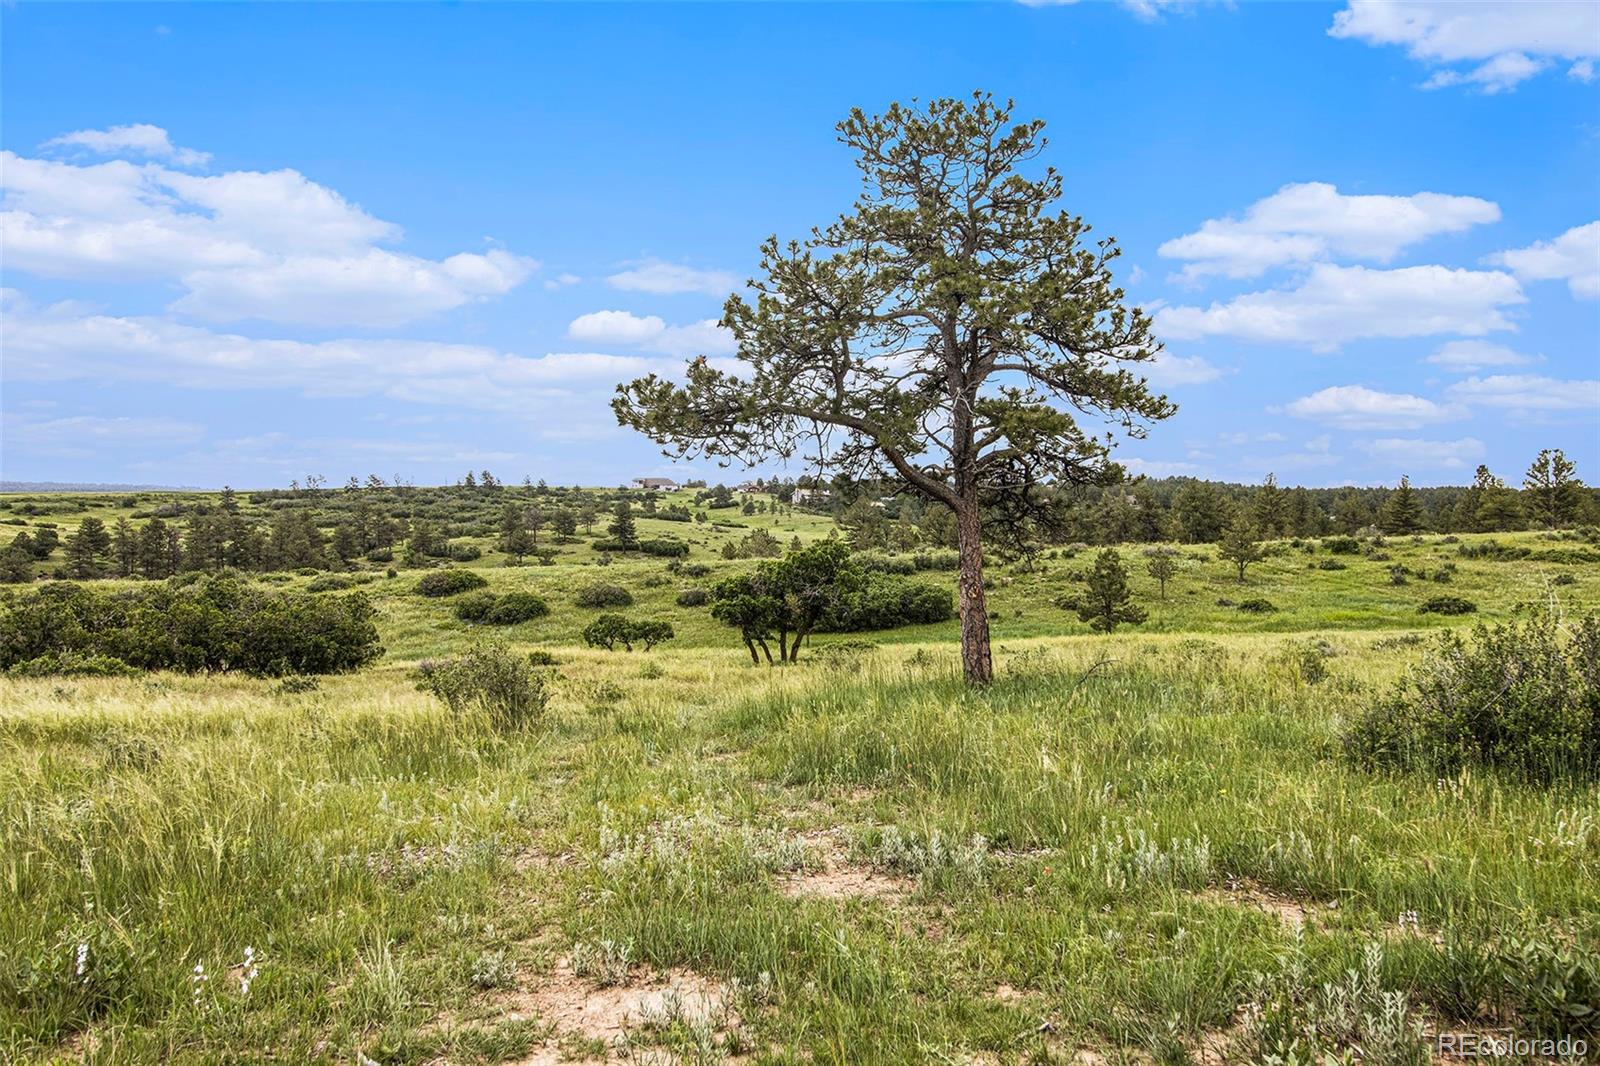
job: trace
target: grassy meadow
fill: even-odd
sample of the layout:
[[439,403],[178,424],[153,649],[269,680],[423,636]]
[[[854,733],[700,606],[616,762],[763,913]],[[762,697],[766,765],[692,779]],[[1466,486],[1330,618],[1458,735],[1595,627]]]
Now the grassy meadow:
[[[549,565],[507,568],[493,551],[474,563],[496,591],[536,591],[551,614],[498,632],[520,650],[549,652],[550,705],[539,728],[497,735],[417,688],[416,663],[462,650],[484,633],[415,591],[418,571],[363,574],[387,652],[374,668],[309,684],[225,675],[0,680],[0,1062],[676,1063],[1322,1062],[1324,1052],[1378,1063],[1427,1061],[1425,1033],[1594,1034],[1595,1015],[1579,1012],[1600,946],[1600,786],[1532,786],[1481,771],[1441,778],[1358,771],[1342,757],[1341,729],[1426,653],[1430,630],[1510,617],[1519,604],[1555,602],[1571,614],[1600,606],[1600,567],[1572,559],[1578,543],[1519,533],[1494,538],[1531,551],[1519,559],[1464,558],[1454,537],[1389,538],[1383,560],[1281,544],[1240,583],[1212,546],[1184,546],[1163,600],[1136,546],[1122,549],[1146,623],[1099,636],[1055,601],[1078,586],[1092,550],[989,569],[999,682],[981,693],[960,685],[954,623],[815,638],[796,666],[755,668],[731,631],[676,596],[754,564],[718,558],[720,542],[762,522],[783,540],[826,536],[827,518],[800,514],[743,516],[734,531],[667,524],[713,572],[695,580],[668,573],[662,560],[600,563],[581,543]],[[677,638],[649,653],[585,649],[575,590],[599,579],[629,588],[633,614],[670,620]],[[1418,614],[1420,603],[1446,593],[1475,602],[1476,616]],[[1276,609],[1257,613],[1234,605],[1258,597]]]

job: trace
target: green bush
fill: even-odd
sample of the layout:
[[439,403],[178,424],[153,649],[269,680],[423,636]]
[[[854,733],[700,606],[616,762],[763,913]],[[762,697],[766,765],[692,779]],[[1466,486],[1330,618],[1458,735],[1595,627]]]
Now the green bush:
[[1477,612],[1476,604],[1463,598],[1451,596],[1440,596],[1431,598],[1418,607],[1418,613],[1429,614],[1429,613],[1456,616]]
[[681,589],[676,598],[677,605],[681,607],[697,607],[706,605],[710,600],[710,593],[706,589],[698,587]]
[[338,574],[324,574],[312,579],[306,586],[306,591],[313,593],[348,590],[354,586],[353,580],[349,576]]
[[574,603],[579,607],[590,608],[623,607],[632,605],[634,601],[631,592],[619,585],[602,582],[595,582],[579,590],[574,599]]
[[491,625],[514,625],[549,614],[549,608],[545,601],[532,593],[524,592],[511,592],[499,598],[487,615],[485,620]]
[[441,662],[426,660],[420,665],[421,688],[434,694],[459,718],[475,712],[482,714],[495,731],[504,732],[522,729],[537,722],[543,715],[549,698],[544,681],[533,673],[530,662],[514,654],[504,643],[493,641],[478,645],[462,656]]
[[447,549],[447,557],[456,562],[472,562],[482,557],[482,549],[476,545],[464,543],[451,543]]
[[1323,547],[1332,554],[1359,554],[1362,549],[1362,544],[1357,538],[1348,536],[1328,537],[1322,541]]
[[583,630],[582,637],[590,647],[603,647],[607,650],[615,650],[619,644],[631,652],[635,643],[642,644],[646,651],[651,650],[657,644],[673,638],[675,634],[669,623],[653,620],[635,621],[614,613],[607,613],[598,617]]
[[462,596],[454,602],[453,611],[457,618],[465,622],[480,623],[486,620],[499,598],[492,592],[485,590],[478,590]]
[[1243,611],[1251,613],[1273,613],[1279,609],[1266,598],[1251,598],[1237,604],[1237,609]]
[[1347,565],[1339,560],[1330,558],[1319,561],[1316,565],[1317,569],[1325,571],[1340,571],[1348,569]]
[[932,623],[948,620],[954,612],[953,595],[949,589],[915,581],[908,581],[896,575],[870,572],[843,600],[830,618],[826,619],[819,631],[848,632],[888,629],[904,625]]
[[447,597],[471,590],[486,587],[489,581],[476,571],[456,568],[448,568],[429,572],[420,579],[415,591],[420,595],[433,598]]
[[53,582],[0,608],[0,668],[48,671],[54,665],[70,668],[101,656],[143,670],[236,671],[267,676],[340,672],[356,669],[382,654],[370,601],[360,592],[337,596],[265,589],[228,577],[187,575],[182,579],[111,592],[92,591],[73,583]]
[[1600,772],[1600,623],[1593,614],[1566,626],[1551,611],[1520,621],[1473,628],[1470,643],[1451,631],[1440,635],[1432,652],[1417,671],[1398,682],[1392,693],[1359,719],[1345,735],[1346,752],[1360,765],[1425,769],[1446,774],[1466,765],[1498,767],[1540,782],[1564,775],[1593,780]]

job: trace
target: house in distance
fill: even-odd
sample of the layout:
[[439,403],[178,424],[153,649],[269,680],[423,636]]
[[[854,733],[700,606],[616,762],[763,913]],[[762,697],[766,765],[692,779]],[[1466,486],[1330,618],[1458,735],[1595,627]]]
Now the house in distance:
[[630,488],[649,491],[675,491],[679,485],[671,478],[657,477],[639,477],[632,480]]

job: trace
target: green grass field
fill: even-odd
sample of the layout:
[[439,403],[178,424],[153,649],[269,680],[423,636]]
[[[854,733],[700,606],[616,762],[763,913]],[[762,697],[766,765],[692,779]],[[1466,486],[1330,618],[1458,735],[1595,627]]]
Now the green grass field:
[[[414,592],[417,571],[370,575],[387,654],[375,667],[301,691],[274,680],[161,674],[129,679],[0,679],[0,1061],[461,1063],[648,1062],[1257,1062],[1273,1033],[1296,1032],[1306,1063],[1329,1047],[1374,1063],[1424,1061],[1420,1032],[1594,1033],[1595,1017],[1567,1013],[1600,944],[1600,786],[1539,788],[1471,771],[1446,779],[1356,771],[1341,757],[1340,729],[1425,653],[1427,631],[1509,617],[1519,603],[1556,601],[1569,613],[1600,605],[1600,567],[1537,556],[1578,546],[1528,533],[1497,538],[1535,553],[1513,562],[1463,558],[1438,535],[1390,540],[1382,561],[1283,547],[1239,583],[1211,547],[1187,548],[1162,601],[1136,547],[1123,549],[1147,623],[1100,637],[1057,604],[1093,552],[990,568],[999,682],[985,693],[960,686],[953,623],[815,640],[796,667],[754,668],[733,634],[675,596],[747,565],[711,556],[727,534],[678,525],[714,573],[685,581],[656,561],[598,565],[586,548],[547,567],[475,562],[496,591],[533,589],[552,605],[549,617],[496,632],[521,649],[551,651],[551,705],[541,728],[500,736],[456,719],[415,684],[415,662],[465,648],[482,633]],[[594,579],[630,588],[634,614],[671,620],[678,638],[649,654],[579,648],[578,632],[597,612],[572,606],[573,592]],[[1418,604],[1441,593],[1475,601],[1476,617],[1418,615]],[[825,518],[764,515],[782,538],[826,535]],[[1452,581],[1391,584],[1392,565],[1433,573],[1452,562]],[[1278,608],[1258,615],[1218,603],[1253,597]]]

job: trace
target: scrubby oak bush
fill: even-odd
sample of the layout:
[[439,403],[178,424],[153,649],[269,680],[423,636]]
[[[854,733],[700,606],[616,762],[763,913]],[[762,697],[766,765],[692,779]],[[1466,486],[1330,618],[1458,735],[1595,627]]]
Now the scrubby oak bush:
[[597,582],[580,589],[574,598],[575,604],[580,607],[589,608],[623,607],[632,605],[634,601],[630,592],[622,586],[604,582]]
[[1418,612],[1423,614],[1462,615],[1476,612],[1477,608],[1476,604],[1471,601],[1459,597],[1449,596],[1432,597],[1417,608]]
[[706,605],[710,600],[710,594],[707,589],[696,587],[681,589],[676,598],[677,605],[681,607],[697,607]]
[[488,613],[485,620],[492,625],[512,625],[538,618],[549,613],[549,608],[545,601],[532,593],[524,592],[510,592],[499,598]]
[[1353,725],[1344,738],[1347,754],[1360,765],[1450,773],[1466,765],[1496,767],[1539,782],[1567,776],[1593,781],[1600,773],[1600,620],[1591,614],[1575,624],[1564,623],[1550,611],[1523,620],[1489,626],[1479,623],[1466,640],[1452,631],[1440,635],[1425,662]]
[[641,644],[647,652],[657,644],[672,639],[675,635],[670,623],[654,620],[631,620],[619,614],[607,613],[598,617],[583,630],[582,637],[590,647],[603,647],[607,650],[615,650],[619,644],[631,652],[635,644]]
[[486,590],[478,590],[459,597],[454,603],[452,609],[456,617],[462,621],[480,623],[485,621],[499,599],[495,594]]
[[429,572],[420,579],[416,588],[418,594],[426,597],[437,598],[450,596],[475,589],[486,587],[489,582],[480,574],[472,570],[449,568]]
[[515,654],[504,643],[493,641],[478,645],[460,657],[442,661],[425,660],[420,666],[421,688],[431,692],[447,705],[454,715],[462,717],[475,713],[481,714],[495,731],[505,732],[524,728],[537,722],[545,711],[548,695],[543,679],[533,673],[529,661]]
[[72,672],[85,659],[108,658],[142,670],[237,671],[266,676],[341,672],[355,669],[382,654],[370,601],[361,592],[337,596],[265,589],[232,578],[189,575],[167,582],[111,592],[92,591],[73,583],[50,583],[0,609],[0,668],[20,673],[50,671],[52,663]]

